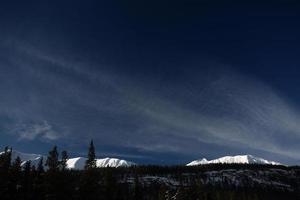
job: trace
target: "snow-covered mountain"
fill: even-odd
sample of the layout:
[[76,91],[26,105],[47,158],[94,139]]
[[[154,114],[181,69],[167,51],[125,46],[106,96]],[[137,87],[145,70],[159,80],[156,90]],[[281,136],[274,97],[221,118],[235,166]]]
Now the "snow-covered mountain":
[[278,165],[282,165],[282,164],[277,162],[265,160],[265,159],[257,157],[250,155],[239,155],[235,156],[227,156],[212,160],[208,160],[204,158],[202,159],[193,161],[187,164],[187,166],[191,166],[209,164],[223,163],[230,164],[234,163],[237,164],[265,164]]
[[[115,158],[105,158],[103,159],[96,159],[96,163],[97,167],[128,167],[134,165],[135,165],[135,163]],[[12,153],[12,161],[13,161],[19,156],[22,161],[22,167],[27,161],[31,161],[31,164],[37,166],[42,157],[43,157],[44,163],[44,165],[47,158],[47,157],[42,155],[36,154],[32,154],[24,153],[17,151],[13,150]],[[71,158],[67,160],[67,168],[70,169],[84,169],[86,158],[82,157],[79,157],[75,158]],[[5,152],[0,152],[0,156],[3,153]]]
[[[113,158],[105,158],[103,159],[96,159],[96,163],[97,167],[129,167],[133,165],[136,165],[132,162],[131,162],[124,160]],[[74,158],[68,159],[67,164],[67,168],[72,169],[84,169],[85,163],[87,159],[83,157],[76,157],[78,158]]]

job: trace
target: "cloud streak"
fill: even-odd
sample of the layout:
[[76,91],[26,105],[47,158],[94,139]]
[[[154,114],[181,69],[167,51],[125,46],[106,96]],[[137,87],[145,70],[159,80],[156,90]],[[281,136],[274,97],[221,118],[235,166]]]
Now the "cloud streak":
[[[175,105],[170,102],[160,101],[151,104],[143,104],[148,98],[140,100],[140,107],[143,111],[145,115],[154,119],[163,126],[173,127],[179,135],[205,142],[238,147],[245,146],[252,148],[271,152],[299,159],[299,147],[287,148],[285,143],[281,143],[283,138],[289,138],[284,142],[291,143],[300,139],[300,131],[298,110],[285,100],[271,88],[261,82],[230,71],[229,73],[221,75],[220,81],[208,83],[202,90],[207,90],[206,92],[202,92],[200,96],[196,95],[192,97],[199,100],[199,107],[196,106],[191,109],[185,109],[181,106]],[[178,99],[181,94],[184,90],[180,90]]]

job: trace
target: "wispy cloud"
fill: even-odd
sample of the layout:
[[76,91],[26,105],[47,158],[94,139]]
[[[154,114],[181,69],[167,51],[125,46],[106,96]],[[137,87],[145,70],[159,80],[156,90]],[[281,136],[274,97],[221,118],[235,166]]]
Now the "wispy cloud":
[[[157,124],[163,127],[167,126],[174,136],[183,136],[191,139],[195,139],[203,142],[236,147],[247,147],[279,154],[299,159],[299,147],[294,146],[290,149],[285,143],[291,144],[300,140],[300,119],[299,110],[285,99],[277,92],[265,84],[257,80],[247,77],[229,70],[230,74],[222,74],[219,81],[213,81],[202,87],[198,87],[201,95],[195,94],[191,97],[199,100],[198,104],[189,110],[180,104],[174,104],[171,100],[151,99],[152,103],[148,103],[150,98],[145,97],[138,101],[139,109],[143,110],[143,114],[155,120]],[[180,98],[188,92],[181,89],[176,98]],[[194,100],[188,99],[184,101],[192,103]],[[163,140],[157,140],[163,145]],[[166,142],[166,146],[171,145]],[[181,149],[184,150],[184,145]]]
[[55,131],[53,129],[51,125],[49,125],[47,121],[42,121],[44,122],[36,123],[30,123],[16,124],[15,129],[12,130],[13,133],[16,134],[19,140],[34,140],[38,138],[48,140],[55,140],[59,138],[60,137],[58,133]]

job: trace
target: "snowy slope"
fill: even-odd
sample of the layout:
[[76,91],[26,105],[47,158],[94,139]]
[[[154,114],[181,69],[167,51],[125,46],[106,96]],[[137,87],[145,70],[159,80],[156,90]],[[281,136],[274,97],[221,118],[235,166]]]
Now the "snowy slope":
[[67,160],[67,168],[70,169],[78,169],[76,170],[84,169],[85,163],[87,159],[83,157],[78,157],[76,158],[71,158]]
[[127,160],[122,160],[114,158],[105,158],[103,159],[98,159],[96,160],[97,166],[98,167],[129,167],[133,165],[136,165],[132,162],[126,161]]
[[[14,150],[12,152],[12,162],[19,156],[22,162],[21,166],[22,165],[23,166],[26,162],[30,160],[32,165],[33,165],[37,166],[41,158],[44,157],[44,162],[46,158],[46,157],[43,156],[38,154],[32,154],[24,153]],[[4,153],[5,152],[0,152],[0,155]]]
[[277,165],[281,165],[281,163],[266,160],[262,158],[257,157],[250,155],[239,155],[235,156],[227,156],[212,160],[208,160],[204,158],[200,160],[196,160],[191,162],[187,164],[187,166],[191,166],[207,164],[225,163],[230,164],[230,163],[243,164],[266,164]]
[[[115,158],[105,158],[103,159],[96,159],[96,163],[97,167],[128,167],[136,164],[133,163],[128,161]],[[78,169],[76,170],[84,169],[85,163],[87,159],[83,157],[76,157],[78,158],[74,158],[68,159],[67,164],[67,168],[70,169]]]

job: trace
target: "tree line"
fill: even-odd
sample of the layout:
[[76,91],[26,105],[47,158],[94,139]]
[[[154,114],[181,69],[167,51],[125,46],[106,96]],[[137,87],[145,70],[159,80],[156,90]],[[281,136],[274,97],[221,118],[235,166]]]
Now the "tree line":
[[[297,189],[293,191],[285,191],[270,187],[268,188],[258,186],[240,187],[236,187],[225,183],[221,185],[207,184],[200,180],[204,172],[210,170],[233,169],[267,170],[273,166],[249,165],[207,165],[196,167],[172,166],[134,166],[127,168],[97,168],[96,163],[96,153],[93,141],[91,141],[89,146],[86,160],[84,170],[71,170],[67,169],[68,154],[66,150],[59,153],[56,145],[50,150],[45,162],[42,157],[36,165],[30,161],[24,162],[18,157],[12,161],[12,149],[6,147],[0,157],[0,200],[58,200],[62,199],[81,200],[185,200],[254,200],[299,199],[299,182],[291,183]],[[148,182],[143,179],[146,177],[159,177],[164,175],[171,176],[180,183],[177,185],[169,185],[165,182],[153,181]],[[295,170],[295,175],[300,179],[300,170],[297,168],[288,168],[284,166],[275,166],[276,168],[284,170]],[[275,180],[280,177],[274,177]]]

